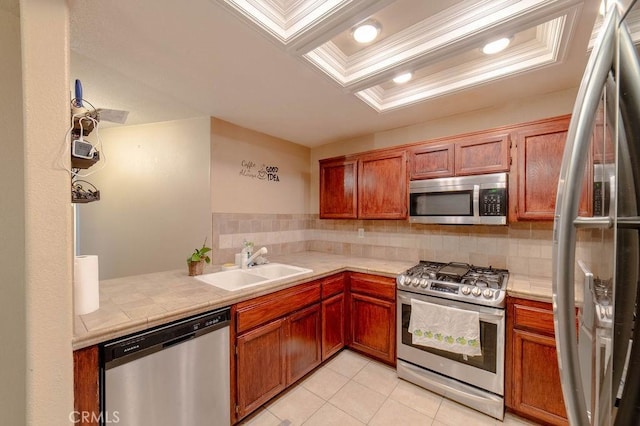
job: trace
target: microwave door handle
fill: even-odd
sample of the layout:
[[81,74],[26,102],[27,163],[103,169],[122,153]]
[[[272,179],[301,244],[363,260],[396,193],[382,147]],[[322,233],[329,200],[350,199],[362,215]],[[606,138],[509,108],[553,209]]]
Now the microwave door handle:
[[480,216],[479,201],[480,197],[479,194],[480,190],[480,186],[478,185],[474,185],[473,188],[473,217],[478,219],[478,221]]
[[581,187],[589,151],[594,118],[606,80],[612,67],[619,16],[614,8],[610,8],[604,20],[600,34],[588,62],[575,104],[568,132],[558,185],[553,235],[553,297],[554,323],[561,382],[569,423],[573,425],[588,425],[589,422],[579,362],[575,324],[575,309],[574,276],[576,232],[574,221],[578,215]]

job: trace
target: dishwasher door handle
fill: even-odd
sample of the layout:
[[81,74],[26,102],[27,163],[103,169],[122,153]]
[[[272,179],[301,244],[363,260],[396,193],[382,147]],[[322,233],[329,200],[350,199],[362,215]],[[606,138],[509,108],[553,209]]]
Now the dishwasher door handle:
[[162,348],[164,349],[181,343],[192,339],[195,337],[195,333],[191,333],[181,336],[177,337],[162,344]]

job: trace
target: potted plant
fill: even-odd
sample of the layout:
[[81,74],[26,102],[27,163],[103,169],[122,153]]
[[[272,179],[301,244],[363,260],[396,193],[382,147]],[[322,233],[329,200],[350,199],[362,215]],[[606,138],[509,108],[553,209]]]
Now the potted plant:
[[210,264],[211,259],[207,253],[212,250],[210,247],[206,247],[206,237],[201,248],[196,248],[193,253],[187,259],[188,266],[189,270],[189,276],[201,275],[203,273],[204,263]]

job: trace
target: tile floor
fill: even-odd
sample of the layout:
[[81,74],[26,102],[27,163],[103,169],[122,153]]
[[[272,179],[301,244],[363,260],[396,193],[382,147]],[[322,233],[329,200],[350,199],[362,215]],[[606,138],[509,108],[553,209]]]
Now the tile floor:
[[297,384],[264,406],[240,424],[248,426],[352,426],[364,425],[381,426],[395,425],[410,426],[497,426],[501,425],[530,426],[536,424],[507,413],[503,422],[456,403],[398,378],[395,369],[345,349],[324,365],[310,374]]

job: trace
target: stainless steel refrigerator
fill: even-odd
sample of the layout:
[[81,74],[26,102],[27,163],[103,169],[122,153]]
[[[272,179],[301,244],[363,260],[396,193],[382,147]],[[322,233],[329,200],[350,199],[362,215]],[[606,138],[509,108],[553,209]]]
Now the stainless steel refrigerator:
[[[625,7],[610,1],[582,81],[568,132],[558,187],[553,238],[553,304],[556,339],[563,394],[570,425],[640,425],[640,327],[634,327],[638,295],[640,219],[638,215],[640,196],[640,67],[637,53],[626,22],[627,17],[637,15],[635,1]],[[578,211],[584,175],[592,176],[593,217],[578,217]]]

